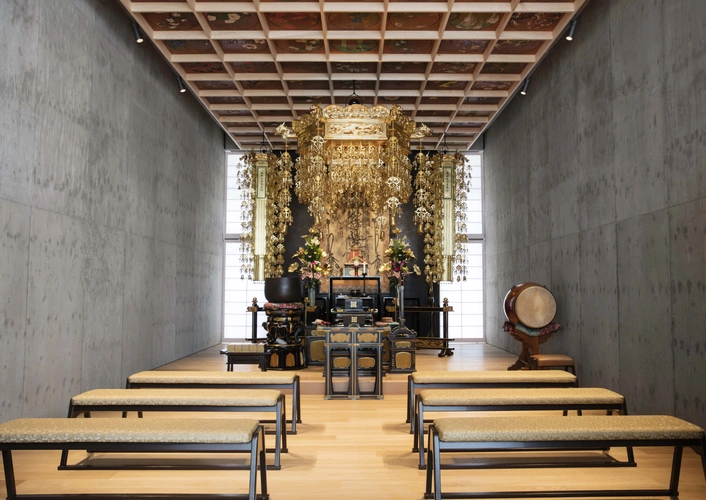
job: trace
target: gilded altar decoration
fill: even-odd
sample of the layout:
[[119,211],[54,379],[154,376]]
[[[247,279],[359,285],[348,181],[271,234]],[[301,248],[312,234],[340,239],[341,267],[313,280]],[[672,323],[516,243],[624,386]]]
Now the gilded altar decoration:
[[351,229],[353,243],[359,243],[361,227],[364,219],[371,218],[379,231],[395,225],[395,218],[401,214],[401,205],[407,202],[412,191],[409,155],[409,140],[416,127],[415,122],[404,114],[401,107],[395,105],[390,109],[384,106],[367,107],[359,104],[346,106],[330,105],[322,109],[319,105],[313,106],[310,113],[293,122],[292,127],[297,137],[299,157],[296,162],[295,193],[314,218],[312,233],[323,234],[328,214],[349,214],[349,220],[357,221]]
[[[467,266],[467,227],[466,223],[467,193],[470,186],[471,174],[465,156],[459,153],[451,154],[444,150],[432,156],[423,153],[420,143],[420,150],[415,157],[413,164],[417,171],[415,179],[414,203],[415,209],[413,217],[418,233],[424,235],[424,275],[431,294],[434,284],[441,281],[466,280]],[[415,137],[421,139],[425,130],[419,130]]]
[[291,188],[293,183],[292,172],[293,163],[289,154],[286,150],[278,157],[265,151],[264,146],[260,152],[249,152],[244,155],[238,165],[238,183],[244,193],[241,205],[242,212],[241,257],[241,278],[261,280],[271,277],[282,277],[284,270],[284,239],[292,220],[290,205],[291,201]]
[[459,153],[454,154],[454,167],[455,179],[453,196],[454,202],[454,211],[455,217],[453,218],[455,227],[454,238],[454,248],[452,254],[454,260],[453,271],[456,281],[466,281],[468,269],[468,252],[466,243],[468,242],[467,233],[468,233],[467,222],[467,196],[471,186],[471,169],[467,162],[466,156]]
[[255,162],[254,156],[255,152],[246,152],[241,158],[237,166],[237,182],[242,194],[241,209],[241,224],[240,249],[241,279],[253,280],[254,274],[255,258],[253,250],[254,234],[254,209],[256,193],[254,186],[255,170],[254,166]]
[[[466,194],[471,180],[464,154],[444,151],[428,155],[421,151],[421,142],[433,133],[423,124],[417,124],[404,113],[401,107],[350,105],[346,106],[331,105],[324,108],[315,105],[289,128],[283,123],[274,132],[285,139],[285,151],[278,157],[263,151],[247,153],[244,157],[240,184],[246,188],[243,202],[242,275],[256,280],[283,275],[284,236],[291,222],[290,195],[292,185],[300,203],[306,205],[314,220],[310,232],[328,252],[327,264],[334,275],[341,275],[346,265],[353,261],[348,254],[351,248],[359,248],[365,266],[375,271],[385,266],[391,285],[397,285],[408,269],[399,270],[382,251],[389,242],[388,252],[404,239],[390,239],[400,234],[395,222],[412,195],[415,208],[413,218],[419,233],[424,235],[424,274],[431,293],[434,282],[465,279],[467,267],[466,248]],[[287,139],[297,138],[298,158],[294,164],[287,150]],[[411,139],[420,140],[420,150],[411,164],[409,156]],[[418,171],[413,183],[412,168]],[[365,268],[363,274],[374,275]]]

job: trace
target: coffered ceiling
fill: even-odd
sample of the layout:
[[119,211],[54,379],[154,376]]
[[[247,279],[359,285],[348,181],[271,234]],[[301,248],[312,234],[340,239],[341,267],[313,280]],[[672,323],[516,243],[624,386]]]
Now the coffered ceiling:
[[414,120],[428,125],[435,135],[427,139],[427,148],[437,145],[445,132],[449,148],[467,149],[493,120],[588,0],[487,0],[409,1],[387,0],[328,1],[120,0],[149,38],[240,148],[247,149],[261,145],[263,130],[271,147],[280,148],[282,139],[274,135],[274,128],[306,114],[312,105],[346,104],[354,89],[364,105],[400,105]]

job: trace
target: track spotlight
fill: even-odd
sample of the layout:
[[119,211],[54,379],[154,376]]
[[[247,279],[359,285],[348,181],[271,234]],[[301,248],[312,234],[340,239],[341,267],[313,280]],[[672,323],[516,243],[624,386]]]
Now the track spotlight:
[[529,78],[526,78],[524,82],[520,91],[521,95],[526,95],[529,83]]
[[567,33],[565,38],[569,41],[572,41],[574,36],[575,28],[576,30],[577,20],[573,19],[570,23],[568,32]]
[[135,36],[136,42],[137,43],[141,43],[145,40],[144,39],[141,32],[139,27],[135,20],[134,22],[133,20],[133,28]]
[[185,89],[184,83],[181,77],[177,75],[177,79],[179,87],[179,92],[181,93],[185,93],[186,91],[186,87]]

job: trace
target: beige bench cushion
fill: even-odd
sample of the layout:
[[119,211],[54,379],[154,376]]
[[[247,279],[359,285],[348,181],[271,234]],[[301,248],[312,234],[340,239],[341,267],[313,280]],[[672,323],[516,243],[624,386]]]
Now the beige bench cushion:
[[271,389],[149,389],[96,389],[72,397],[72,404],[84,406],[95,405],[143,405],[220,406],[246,407],[257,406],[275,406],[281,393],[277,390]]
[[295,373],[279,372],[229,372],[207,371],[171,371],[153,370],[151,371],[145,371],[134,374],[128,377],[128,382],[132,383],[189,384],[258,384],[293,384],[295,379]]
[[576,382],[576,376],[568,372],[557,370],[533,370],[501,371],[418,371],[411,374],[413,382],[419,384],[446,383],[539,383],[565,383],[570,384]]
[[151,418],[147,419],[94,418],[88,419],[48,418],[26,418],[9,421],[0,425],[0,443],[133,443],[216,443],[237,444],[250,442],[259,424],[258,420],[248,419]]
[[530,356],[530,360],[535,360],[542,366],[574,366],[574,359],[568,355],[560,354],[536,354]]
[[619,405],[624,402],[624,396],[604,388],[518,388],[479,388],[475,389],[424,389],[419,394],[424,406],[457,406],[490,405],[571,404],[614,404]]
[[628,416],[547,416],[526,418],[522,417],[483,417],[434,419],[434,423],[441,441],[448,442],[507,442],[554,441],[635,440],[694,439],[701,439],[704,435],[703,429],[686,421],[670,416]]

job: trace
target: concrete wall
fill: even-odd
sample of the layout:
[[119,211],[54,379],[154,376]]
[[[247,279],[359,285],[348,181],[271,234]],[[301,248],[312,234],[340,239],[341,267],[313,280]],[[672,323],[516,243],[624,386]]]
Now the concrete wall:
[[129,18],[116,1],[81,1],[7,0],[0,11],[0,163],[0,421],[23,416],[65,416],[70,396],[97,387],[124,387],[125,377],[136,371],[150,369],[218,343],[221,333],[222,228],[224,167],[223,134],[191,94],[178,94],[174,73],[149,42],[136,45]]
[[626,395],[631,412],[673,414],[706,426],[706,112],[706,3],[701,0],[592,0],[580,17],[574,42],[561,40],[532,76],[528,96],[517,96],[486,134],[485,167],[487,298],[487,339],[491,344],[519,353],[519,343],[503,332],[502,298],[512,285],[532,280],[548,285],[558,300],[558,321],[565,326],[546,343],[545,352],[565,353],[576,357],[581,385],[610,387]]

